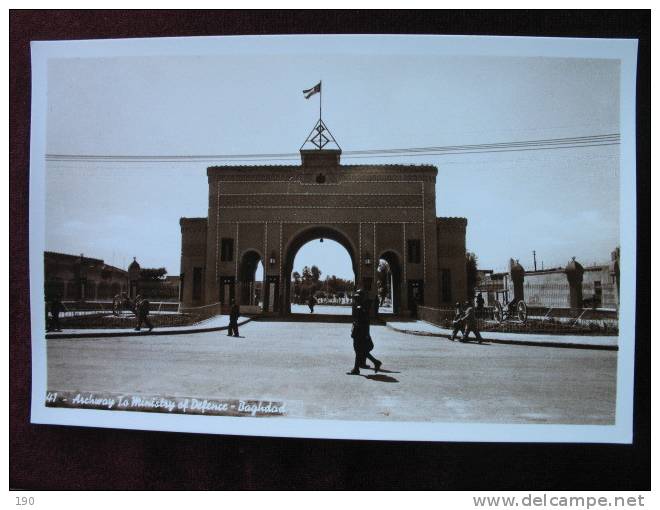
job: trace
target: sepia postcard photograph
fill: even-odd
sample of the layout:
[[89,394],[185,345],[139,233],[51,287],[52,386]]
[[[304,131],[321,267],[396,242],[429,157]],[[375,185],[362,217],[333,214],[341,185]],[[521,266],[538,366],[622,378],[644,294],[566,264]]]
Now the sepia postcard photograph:
[[631,443],[635,333],[636,222],[635,106],[636,40],[453,36],[310,36],[170,37],[166,38],[33,42],[30,160],[30,278],[33,423],[239,435],[378,440]]

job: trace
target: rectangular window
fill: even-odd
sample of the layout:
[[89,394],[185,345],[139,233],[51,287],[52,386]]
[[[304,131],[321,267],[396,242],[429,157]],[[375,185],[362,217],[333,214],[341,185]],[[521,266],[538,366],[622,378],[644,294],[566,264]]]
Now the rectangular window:
[[420,240],[414,239],[410,239],[412,240],[408,240],[408,263],[421,263],[421,244]]
[[221,238],[221,261],[227,262],[233,261],[234,241],[232,238]]
[[441,269],[441,282],[442,302],[452,302],[451,281],[451,274],[449,269]]
[[192,295],[193,293],[192,300],[201,300],[202,290],[202,267],[194,267],[193,270],[193,282]]

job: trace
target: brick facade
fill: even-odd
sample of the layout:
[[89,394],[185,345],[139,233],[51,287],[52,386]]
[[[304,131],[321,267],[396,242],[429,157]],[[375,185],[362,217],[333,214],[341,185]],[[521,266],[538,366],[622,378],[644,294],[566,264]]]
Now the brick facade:
[[[228,301],[233,298],[240,302],[247,301],[241,294],[256,257],[264,264],[264,308],[282,314],[289,313],[290,277],[293,261],[299,248],[307,242],[322,237],[337,241],[347,249],[352,261],[357,283],[375,293],[378,258],[385,258],[397,268],[400,311],[405,314],[411,307],[412,294],[419,291],[419,302],[431,306],[440,305],[442,296],[440,268],[450,272],[452,299],[465,299],[465,238],[466,220],[461,218],[436,218],[435,207],[436,167],[427,165],[340,165],[340,150],[301,150],[302,165],[282,166],[225,166],[208,168],[209,200],[209,218],[181,218],[182,235],[182,304],[187,307]],[[193,285],[193,272],[197,273],[197,280]]]

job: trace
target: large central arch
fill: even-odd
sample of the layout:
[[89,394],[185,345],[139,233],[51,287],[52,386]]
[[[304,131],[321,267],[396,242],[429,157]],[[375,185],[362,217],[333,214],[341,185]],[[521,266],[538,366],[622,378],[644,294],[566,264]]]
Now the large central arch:
[[353,245],[348,236],[337,228],[324,225],[318,225],[311,227],[305,228],[294,235],[286,247],[284,261],[284,298],[283,311],[288,315],[291,311],[291,275],[295,258],[299,250],[306,244],[317,239],[329,239],[335,241],[344,247],[347,251],[351,260],[354,275],[354,279],[357,279],[358,271],[358,263],[356,249]]

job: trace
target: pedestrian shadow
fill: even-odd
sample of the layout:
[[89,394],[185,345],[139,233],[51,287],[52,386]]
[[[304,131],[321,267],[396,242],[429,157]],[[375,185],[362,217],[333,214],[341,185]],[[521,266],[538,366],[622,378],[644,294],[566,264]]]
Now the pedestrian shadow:
[[[400,382],[396,378],[383,374],[376,374],[372,375],[361,375],[367,379],[376,381],[381,382],[392,383],[396,383]],[[394,372],[397,373],[399,372]]]
[[377,371],[379,372],[386,373],[392,373],[397,374],[401,372],[397,371],[389,370],[381,368]]

